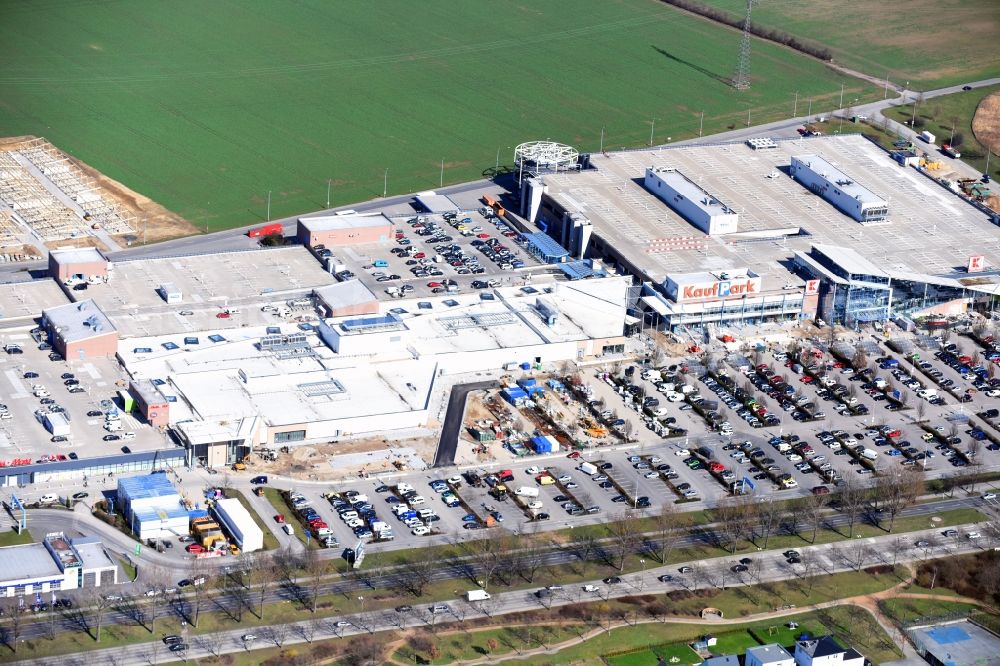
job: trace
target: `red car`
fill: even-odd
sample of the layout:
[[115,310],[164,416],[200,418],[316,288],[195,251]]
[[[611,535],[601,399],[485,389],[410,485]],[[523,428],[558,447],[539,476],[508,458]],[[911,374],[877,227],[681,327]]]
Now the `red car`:
[[581,453],[577,451],[575,451],[570,453],[567,457],[570,459],[576,460],[580,458],[581,457]]
[[422,252],[418,252],[413,255],[414,260],[415,259],[422,259],[426,258],[426,253]]
[[721,472],[725,470],[725,466],[718,462],[709,462],[709,467],[710,471],[715,472]]
[[187,552],[192,553],[203,553],[207,551],[201,544],[195,543],[191,543],[186,548]]
[[808,384],[813,382],[813,380],[812,376],[808,375],[804,375],[801,377],[801,381]]
[[894,429],[886,433],[886,436],[890,438],[896,438],[901,437],[902,433],[899,429]]
[[430,282],[426,285],[430,288],[439,288],[443,286],[440,282]]
[[483,233],[481,233],[477,235],[477,238],[482,239],[486,239],[490,238],[489,234]]
[[277,522],[275,523],[281,524],[285,522],[285,518],[283,514],[276,514],[273,519]]
[[227,312],[219,312],[221,313],[217,313],[216,317],[220,319],[226,319],[230,318],[231,315]]

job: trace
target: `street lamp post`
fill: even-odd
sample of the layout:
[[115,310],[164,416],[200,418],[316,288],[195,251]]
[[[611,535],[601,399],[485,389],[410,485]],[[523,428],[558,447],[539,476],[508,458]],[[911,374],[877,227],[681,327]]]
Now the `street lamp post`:
[[383,198],[387,198],[387,190],[388,176],[389,168],[386,168],[384,174],[384,185]]
[[332,179],[328,179],[327,195],[326,200],[326,207],[329,208],[331,203],[331,197]]
[[271,195],[271,191],[268,191],[267,202],[267,207],[266,218],[268,222],[270,221],[270,217]]
[[655,126],[655,122],[656,118],[654,117],[652,118],[651,119],[651,131],[650,135],[649,146],[653,146]]
[[795,97],[793,108],[793,118],[797,116],[797,109],[798,91],[795,91],[794,95]]

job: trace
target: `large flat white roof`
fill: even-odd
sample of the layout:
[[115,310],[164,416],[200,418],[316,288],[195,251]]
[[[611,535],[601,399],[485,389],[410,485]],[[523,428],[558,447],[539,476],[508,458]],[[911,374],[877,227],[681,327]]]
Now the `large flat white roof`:
[[[847,247],[889,272],[962,278],[970,254],[985,254],[987,266],[1000,266],[1000,235],[988,216],[913,169],[900,167],[887,153],[859,135],[777,140],[775,150],[755,151],[743,144],[688,146],[592,155],[593,170],[544,175],[548,196],[571,212],[581,212],[593,222],[595,234],[605,239],[655,282],[661,282],[667,274],[726,270],[747,265],[763,277],[765,289],[794,280],[785,266],[796,251],[808,252],[813,244]],[[793,155],[813,154],[833,164],[849,165],[853,177],[888,198],[893,211],[891,224],[866,228],[842,213],[785,174]],[[715,239],[697,230],[637,182],[649,167],[675,167],[708,191],[725,200],[740,216],[740,232]],[[801,227],[800,235],[783,234]],[[995,275],[984,282],[1000,281]]]
[[43,315],[57,331],[59,336],[66,342],[74,342],[112,333],[117,333],[115,327],[107,316],[92,299],[75,303],[71,303],[43,310]]
[[300,217],[299,222],[312,232],[345,229],[379,227],[390,225],[390,221],[383,213],[372,215],[324,215],[309,217]]

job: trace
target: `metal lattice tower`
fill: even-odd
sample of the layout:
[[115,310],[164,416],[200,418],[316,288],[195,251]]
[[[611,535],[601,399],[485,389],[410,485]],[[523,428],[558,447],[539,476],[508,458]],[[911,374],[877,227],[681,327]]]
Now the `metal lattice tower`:
[[738,90],[746,90],[750,88],[750,64],[751,50],[750,31],[751,13],[754,0],[747,0],[746,7],[746,12],[740,46],[737,69],[733,81],[734,88]]

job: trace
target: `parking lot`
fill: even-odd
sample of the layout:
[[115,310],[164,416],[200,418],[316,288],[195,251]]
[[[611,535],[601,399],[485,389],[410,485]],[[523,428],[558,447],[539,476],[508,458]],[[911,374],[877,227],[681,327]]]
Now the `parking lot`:
[[[168,445],[163,435],[140,423],[132,414],[121,415],[121,430],[112,433],[104,429],[106,411],[123,407],[115,395],[118,390],[125,387],[116,362],[111,359],[97,358],[80,361],[49,360],[49,350],[40,350],[38,342],[28,333],[10,333],[3,335],[3,348],[16,344],[22,353],[0,352],[0,383],[3,387],[0,401],[6,408],[0,411],[0,460],[9,465],[14,459],[29,459],[33,462],[45,460],[47,456],[60,460],[59,456],[86,458],[122,453],[124,446],[130,451],[154,450]],[[63,414],[69,422],[69,434],[56,437],[56,442],[40,419],[46,412]],[[106,441],[102,438],[110,435],[117,436],[116,440]]]
[[517,242],[518,234],[501,219],[475,212],[452,217],[436,214],[423,214],[393,218],[395,233],[391,243],[338,248],[335,253],[352,274],[381,299],[398,295],[414,297],[446,294],[455,290],[466,292],[485,287],[492,279],[499,285],[522,284],[530,273],[536,271],[551,272],[551,268],[541,264]]

